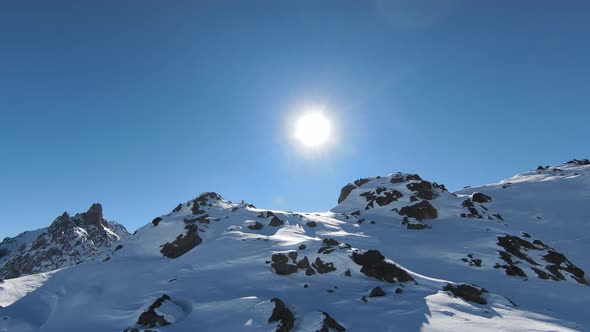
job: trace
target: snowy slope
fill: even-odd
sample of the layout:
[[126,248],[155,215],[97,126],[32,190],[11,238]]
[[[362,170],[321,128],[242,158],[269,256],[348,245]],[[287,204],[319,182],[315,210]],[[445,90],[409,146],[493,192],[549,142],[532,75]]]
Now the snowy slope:
[[0,279],[13,278],[21,276],[50,271],[75,264],[112,246],[129,236],[125,228],[118,223],[104,219],[101,204],[93,204],[87,212],[70,216],[67,212],[58,217],[49,227],[29,232],[25,232],[13,238],[6,238],[0,244]]
[[[319,213],[297,213],[259,209],[247,203],[232,203],[213,193],[205,193],[147,224],[121,243],[74,266],[57,272],[37,283],[40,287],[0,311],[0,327],[10,331],[58,331],[83,329],[87,331],[290,331],[454,331],[458,330],[549,331],[590,330],[589,304],[587,244],[582,239],[588,228],[587,212],[590,166],[569,164],[558,167],[564,174],[528,172],[502,183],[450,193],[441,185],[423,180],[417,175],[396,173],[388,176],[362,179],[343,187],[337,206],[330,211]],[[22,289],[27,282],[19,279],[4,281]],[[576,227],[578,237],[570,237],[567,227]],[[543,202],[531,201],[531,195]]]

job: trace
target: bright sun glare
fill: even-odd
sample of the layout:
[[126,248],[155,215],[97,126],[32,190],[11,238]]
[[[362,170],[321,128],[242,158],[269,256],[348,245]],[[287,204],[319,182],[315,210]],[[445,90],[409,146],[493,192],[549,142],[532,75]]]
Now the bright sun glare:
[[297,120],[295,128],[295,138],[305,145],[311,147],[320,146],[328,142],[331,134],[331,126],[330,121],[321,113],[318,112],[314,113],[309,113],[304,115]]

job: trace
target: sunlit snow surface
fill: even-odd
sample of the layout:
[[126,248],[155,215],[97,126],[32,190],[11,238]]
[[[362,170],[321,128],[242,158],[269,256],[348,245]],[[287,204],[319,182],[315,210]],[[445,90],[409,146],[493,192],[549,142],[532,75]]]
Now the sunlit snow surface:
[[[564,281],[541,280],[523,264],[527,278],[510,276],[493,265],[499,263],[497,237],[507,234],[519,236],[524,232],[554,248],[584,271],[590,271],[590,166],[563,165],[553,169],[524,173],[500,183],[462,190],[456,195],[442,191],[430,202],[438,211],[438,219],[422,221],[430,229],[410,230],[401,224],[402,216],[391,210],[411,204],[406,183],[390,183],[390,177],[374,178],[352,191],[347,199],[328,213],[296,213],[273,211],[285,224],[279,227],[268,226],[271,218],[260,218],[267,210],[225,201],[212,201],[204,210],[209,216],[208,223],[198,223],[202,244],[176,259],[162,257],[161,246],[186,233],[184,219],[195,217],[185,203],[180,211],[164,215],[157,226],[149,223],[124,242],[121,250],[110,249],[90,260],[52,274],[42,274],[5,281],[0,287],[0,331],[122,331],[128,328],[144,329],[137,324],[138,317],[158,298],[166,293],[172,300],[156,310],[172,325],[150,328],[159,331],[275,331],[277,324],[268,321],[274,306],[270,299],[280,298],[295,315],[295,331],[315,331],[322,327],[322,312],[327,312],[349,331],[447,331],[470,330],[497,331],[590,331],[590,288],[567,277]],[[389,259],[410,272],[417,282],[389,283],[365,276],[349,256],[356,250],[376,249]],[[297,250],[299,260],[306,255],[311,263],[318,257],[335,265],[336,271],[307,277],[303,271],[285,276],[276,274],[268,263],[273,253],[284,253]],[[494,198],[484,206],[492,213],[500,213],[505,221],[459,217],[465,210],[460,203],[476,190]],[[449,282],[466,282],[485,288],[491,293],[483,295],[489,304],[478,304],[455,297],[441,289]],[[368,201],[360,194],[381,187],[398,190],[404,194],[397,202],[364,210]],[[317,253],[326,238],[334,239],[351,247],[341,246],[329,254]],[[377,285],[385,291],[385,297],[362,299]],[[481,267],[470,266],[461,260],[469,254],[483,261]],[[259,231],[247,228],[256,222],[264,226]],[[528,252],[533,259],[540,261],[535,252]],[[347,269],[351,270],[351,277],[344,276]],[[313,220],[317,227],[307,226]]]

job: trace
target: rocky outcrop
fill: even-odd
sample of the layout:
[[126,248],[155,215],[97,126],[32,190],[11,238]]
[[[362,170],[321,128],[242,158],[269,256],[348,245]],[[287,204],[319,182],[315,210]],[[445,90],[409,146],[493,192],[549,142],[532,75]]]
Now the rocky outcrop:
[[384,256],[378,250],[369,250],[365,252],[359,251],[353,252],[352,259],[354,262],[362,267],[360,272],[369,277],[375,278],[375,279],[392,283],[397,281],[399,282],[414,281],[414,278],[410,276],[408,272],[395,264],[386,260]]
[[295,318],[291,310],[287,308],[283,301],[277,298],[274,298],[270,301],[274,303],[274,308],[272,312],[271,316],[268,321],[269,323],[280,322],[276,329],[277,332],[287,332],[291,331],[294,327],[295,322]]
[[471,195],[471,200],[475,202],[482,203],[487,203],[492,201],[492,197],[482,193],[476,192]]
[[400,215],[405,216],[416,219],[420,221],[427,219],[436,219],[438,216],[438,212],[428,201],[424,200],[419,203],[401,208],[399,212]]
[[431,183],[427,181],[421,181],[419,182],[414,182],[410,183],[406,186],[409,190],[413,191],[418,198],[427,200],[431,200],[438,196],[438,195],[433,189],[432,183]]
[[342,203],[350,194],[353,190],[357,188],[355,185],[348,183],[350,184],[348,184],[342,188],[338,199],[338,204]]
[[480,304],[487,304],[487,300],[482,296],[487,293],[489,293],[485,289],[471,285],[467,284],[457,284],[455,285],[451,284],[447,284],[443,289],[445,291],[450,291],[453,295],[461,298],[467,301],[474,302]]
[[[585,277],[585,272],[571,262],[562,254],[539,240],[534,240],[530,242],[517,236],[507,235],[498,238],[497,244],[505,250],[499,251],[500,257],[506,264],[496,264],[494,268],[503,268],[507,275],[525,277],[528,275],[518,265],[525,265],[522,261],[526,262],[539,278],[544,279],[550,279],[555,281],[566,280],[566,274],[579,283],[587,285],[588,283]],[[541,261],[536,261],[526,253],[530,251],[535,252],[537,256],[542,254],[542,260],[548,263],[544,265]]]
[[172,258],[177,258],[183,255],[198,245],[202,243],[202,239],[198,236],[198,228],[193,224],[185,221],[185,229],[187,230],[186,234],[182,234],[178,235],[174,241],[166,243],[163,245],[160,251],[165,257]]
[[104,219],[102,206],[95,202],[86,212],[77,214],[73,216],[65,212],[54,220],[52,224],[46,228],[34,232],[39,234],[28,241],[20,243],[18,248],[13,248],[12,243],[16,243],[20,239],[20,235],[13,239],[7,238],[0,245],[0,249],[4,254],[4,259],[0,263],[0,277],[5,279],[54,270],[76,264],[87,258],[91,257],[110,247],[118,245],[120,241],[126,238],[129,234],[122,225]]
[[159,326],[166,326],[172,324],[167,321],[163,315],[159,315],[155,310],[159,308],[167,301],[172,301],[168,295],[164,294],[164,295],[157,299],[154,303],[150,305],[148,309],[142,313],[138,319],[137,324],[146,327],[151,328]]
[[340,324],[332,317],[327,313],[325,312],[321,312],[324,317],[323,321],[323,325],[320,331],[318,332],[329,332],[331,329],[342,332],[347,330],[346,329]]

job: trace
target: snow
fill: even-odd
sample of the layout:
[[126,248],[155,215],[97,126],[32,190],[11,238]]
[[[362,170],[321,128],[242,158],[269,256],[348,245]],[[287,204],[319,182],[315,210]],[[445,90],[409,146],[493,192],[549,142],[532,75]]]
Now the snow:
[[[590,233],[590,166],[562,165],[548,170],[526,172],[499,183],[465,189],[453,194],[440,189],[434,189],[438,196],[429,202],[439,211],[437,219],[410,222],[428,225],[427,229],[411,230],[402,224],[403,217],[394,210],[413,204],[407,182],[390,183],[391,176],[369,179],[330,212],[302,213],[271,210],[285,224],[276,228],[269,225],[271,218],[258,217],[268,211],[208,197],[202,208],[210,218],[194,223],[203,242],[177,259],[163,257],[160,247],[187,233],[186,221],[202,215],[192,215],[192,201],[185,203],[179,211],[164,215],[156,227],[150,222],[121,243],[121,250],[107,249],[93,258],[63,270],[5,281],[0,292],[0,331],[57,331],[83,329],[87,331],[120,331],[137,326],[138,317],[157,299],[165,294],[172,298],[155,311],[172,325],[152,328],[161,331],[235,331],[275,331],[277,324],[268,321],[274,306],[271,299],[279,297],[295,315],[295,331],[315,331],[323,326],[323,312],[327,312],[349,331],[449,331],[466,330],[489,331],[590,331],[590,288],[574,280],[566,272],[564,281],[541,280],[526,263],[518,263],[528,277],[508,276],[502,268],[493,268],[497,264],[506,264],[499,257],[498,237],[507,235],[541,240],[561,253],[582,270],[589,271]],[[390,261],[407,270],[416,281],[389,283],[366,276],[350,256],[357,250],[378,250]],[[317,258],[333,264],[337,271],[306,276],[303,269],[291,275],[277,275],[269,263],[273,254],[295,252],[299,261],[306,255],[312,264]],[[447,285],[463,282],[486,288],[487,305],[470,302],[442,290]],[[361,193],[380,188],[402,192],[404,196],[389,204],[365,209],[368,201]],[[461,218],[468,211],[461,205],[475,191],[492,196],[492,202],[474,205],[483,218]],[[327,254],[317,252],[328,237],[342,243]],[[530,250],[525,253],[536,262],[547,264],[541,251]],[[384,297],[368,298],[372,288],[379,286],[386,292]],[[471,266],[461,259],[481,259],[481,267]],[[251,230],[247,226],[258,222],[264,226],[259,230]],[[316,227],[307,226],[308,221],[315,221]],[[499,212],[504,220],[492,217]],[[523,232],[530,234],[531,238],[522,237]]]

